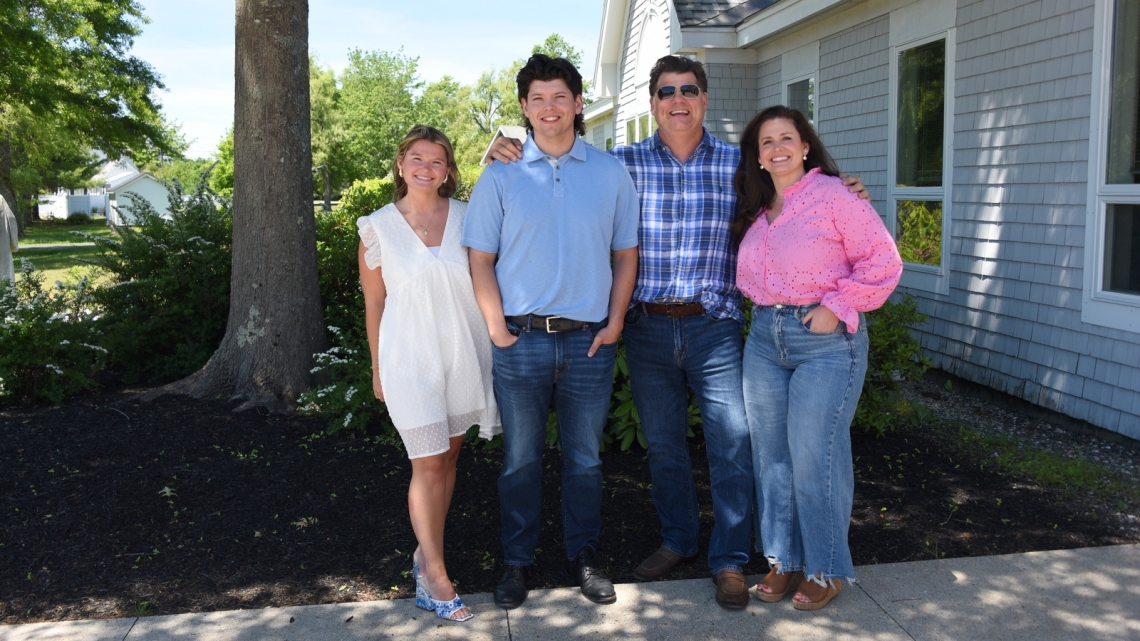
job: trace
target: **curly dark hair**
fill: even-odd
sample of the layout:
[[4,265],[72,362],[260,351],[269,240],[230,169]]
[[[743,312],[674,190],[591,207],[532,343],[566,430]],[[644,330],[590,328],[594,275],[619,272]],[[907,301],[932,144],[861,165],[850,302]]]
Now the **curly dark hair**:
[[[518,96],[520,101],[525,100],[528,96],[531,83],[535,81],[542,81],[563,80],[575,98],[583,94],[583,80],[581,75],[574,65],[564,58],[552,58],[543,54],[536,53],[530,57],[518,73],[516,77]],[[580,113],[575,115],[574,123],[575,129],[580,136],[585,134],[584,116]],[[533,131],[533,126],[524,115],[524,123],[528,133]]]
[[758,145],[760,128],[767,121],[779,118],[790,120],[795,126],[801,140],[810,146],[804,165],[805,172],[818,167],[823,174],[830,176],[840,176],[837,166],[806,117],[799,110],[780,105],[765,108],[749,122],[740,139],[741,158],[734,177],[734,186],[737,193],[737,211],[731,226],[733,247],[738,247],[746,232],[757,219],[761,211],[771,206],[776,195],[776,189],[770,174],[760,166]]

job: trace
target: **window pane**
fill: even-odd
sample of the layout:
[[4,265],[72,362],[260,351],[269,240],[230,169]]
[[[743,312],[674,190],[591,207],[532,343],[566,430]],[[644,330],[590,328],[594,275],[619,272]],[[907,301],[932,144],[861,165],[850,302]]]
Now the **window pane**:
[[899,53],[898,63],[899,89],[896,173],[898,187],[934,187],[942,185],[945,72],[945,40],[940,40]]
[[814,125],[814,79],[808,78],[788,85],[788,106],[801,111]]
[[643,140],[649,137],[649,115],[643,115],[638,118],[639,126],[639,140]]
[[1106,178],[1107,184],[1140,184],[1140,145],[1137,138],[1140,133],[1140,77],[1140,37],[1140,0],[1119,0],[1116,5],[1111,68],[1111,95],[1109,117],[1108,156]]
[[636,133],[636,120],[630,119],[626,124],[626,144],[631,144],[637,142]]
[[897,204],[897,246],[904,262],[934,266],[940,266],[942,251],[942,228],[943,214],[941,201],[907,201],[899,200]]
[[1140,294],[1140,205],[1126,205],[1116,204],[1107,206],[1105,245],[1104,290],[1134,294]]
[[607,151],[612,150],[614,146],[612,138],[606,138],[605,141],[605,150]]

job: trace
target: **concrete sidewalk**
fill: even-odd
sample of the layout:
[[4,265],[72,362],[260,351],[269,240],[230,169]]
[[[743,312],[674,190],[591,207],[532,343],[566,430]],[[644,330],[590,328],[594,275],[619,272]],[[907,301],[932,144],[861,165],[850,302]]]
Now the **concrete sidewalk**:
[[415,607],[412,600],[384,601],[106,620],[0,626],[0,641],[178,641],[182,640],[231,641],[273,640],[308,641],[399,639],[486,639],[520,641],[589,637],[601,639],[825,639],[890,641],[921,640],[1140,640],[1140,545],[1122,546],[867,566],[858,569],[859,584],[847,587],[828,607],[815,613],[794,611],[789,598],[779,604],[765,604],[754,599],[744,611],[726,611],[716,605],[710,579],[617,585],[618,604],[600,607],[584,600],[576,589],[533,590],[524,606],[509,612],[495,607],[489,594],[463,595],[477,617],[464,624],[447,623]]

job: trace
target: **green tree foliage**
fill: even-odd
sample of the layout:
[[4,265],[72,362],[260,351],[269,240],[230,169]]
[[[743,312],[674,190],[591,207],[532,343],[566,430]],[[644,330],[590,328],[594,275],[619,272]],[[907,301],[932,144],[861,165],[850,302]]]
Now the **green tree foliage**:
[[234,136],[232,126],[219,143],[213,159],[217,163],[209,176],[209,185],[212,190],[225,197],[232,197],[234,181]]
[[314,189],[328,202],[340,187],[347,169],[344,165],[344,152],[345,130],[340,104],[340,90],[333,70],[321,66],[310,56],[310,115],[312,162],[314,174]]
[[415,95],[424,85],[416,76],[418,59],[406,57],[403,53],[369,52],[354,49],[349,52],[349,62],[341,80],[340,101],[346,134],[345,151],[351,169],[344,179],[351,180],[386,176],[391,168],[397,146],[407,132],[416,122]]
[[214,163],[211,159],[183,159],[156,165],[148,166],[142,170],[167,183],[173,184],[176,180],[185,192],[193,192],[197,187],[199,182]]
[[570,62],[581,71],[582,59],[582,55],[581,51],[575,48],[559,34],[554,33],[547,37],[544,42],[533,47],[531,53],[534,54],[540,53],[555,58],[564,58]]
[[[0,2],[0,117],[0,194],[16,203],[12,173],[18,166],[31,166],[43,178],[44,167],[58,167],[51,154],[38,154],[23,142],[34,131],[41,136],[46,132],[86,149],[99,149],[112,158],[140,149],[152,148],[171,150],[151,92],[163,86],[152,67],[129,53],[144,20],[141,4],[133,0],[55,0],[34,2]],[[74,162],[75,155],[62,159],[63,165]]]

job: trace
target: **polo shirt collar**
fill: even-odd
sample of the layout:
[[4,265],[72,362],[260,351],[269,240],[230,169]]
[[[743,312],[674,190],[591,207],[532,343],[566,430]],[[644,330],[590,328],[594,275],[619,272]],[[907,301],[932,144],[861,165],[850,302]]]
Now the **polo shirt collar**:
[[[523,160],[528,163],[538,160],[544,160],[547,156],[537,145],[534,141],[532,133],[527,138],[523,145]],[[576,136],[574,144],[568,154],[571,157],[577,160],[586,161],[587,157],[586,143],[581,138]]]

